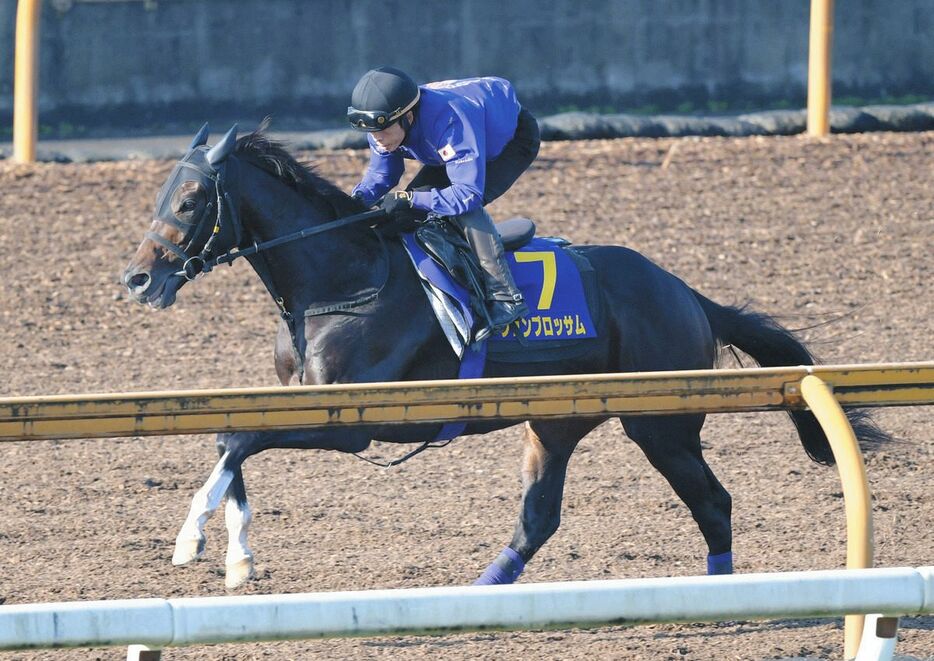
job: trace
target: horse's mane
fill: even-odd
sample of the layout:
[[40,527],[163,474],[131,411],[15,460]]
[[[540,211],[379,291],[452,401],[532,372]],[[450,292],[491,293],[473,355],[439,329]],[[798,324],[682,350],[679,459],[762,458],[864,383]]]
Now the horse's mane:
[[316,173],[310,163],[299,162],[281,143],[270,139],[265,133],[269,123],[268,119],[263,121],[255,131],[239,138],[234,152],[294,189],[310,200],[325,198],[338,214],[350,214],[365,211],[366,207],[358,200],[346,194],[338,187]]

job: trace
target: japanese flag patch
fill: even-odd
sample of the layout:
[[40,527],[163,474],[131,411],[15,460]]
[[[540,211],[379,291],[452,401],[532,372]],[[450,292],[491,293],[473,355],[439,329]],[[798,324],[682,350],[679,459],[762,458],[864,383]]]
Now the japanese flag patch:
[[444,162],[448,161],[456,155],[456,152],[452,146],[449,144],[437,151]]

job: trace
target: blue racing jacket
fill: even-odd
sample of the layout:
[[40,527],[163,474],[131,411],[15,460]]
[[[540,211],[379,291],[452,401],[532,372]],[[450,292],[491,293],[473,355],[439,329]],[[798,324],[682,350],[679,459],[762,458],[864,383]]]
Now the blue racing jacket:
[[372,205],[399,182],[405,168],[404,159],[413,159],[427,165],[444,166],[451,184],[448,188],[414,192],[413,207],[446,216],[461,215],[483,204],[486,163],[495,159],[514,136],[521,107],[510,82],[496,76],[438,82],[420,86],[421,96],[414,122],[401,146],[392,152],[382,151],[368,134],[371,155],[369,167],[362,180],[353,190],[353,194],[360,194],[365,203]]

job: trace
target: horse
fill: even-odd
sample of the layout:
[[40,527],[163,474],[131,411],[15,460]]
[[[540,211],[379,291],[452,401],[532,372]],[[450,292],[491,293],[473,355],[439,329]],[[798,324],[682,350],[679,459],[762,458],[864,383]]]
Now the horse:
[[[374,213],[296,159],[264,133],[265,125],[237,139],[236,125],[211,148],[205,124],[158,194],[152,224],[122,275],[131,299],[161,310],[172,305],[181,286],[237,255],[245,256],[277,304],[281,316],[275,340],[275,369],[280,383],[329,384],[444,379],[457,378],[460,362],[445,338],[401,241],[380,231],[379,223],[341,221],[371,217]],[[543,362],[485,362],[483,377],[711,369],[722,346],[736,346],[764,367],[814,364],[810,351],[795,334],[764,313],[712,301],[637,252],[621,246],[575,246],[592,266],[604,314],[583,353]],[[358,454],[375,441],[425,444],[437,437],[441,425],[422,423],[222,433],[217,436],[218,460],[203,487],[197,491],[176,540],[172,563],[179,566],[200,558],[205,549],[205,524],[226,497],[225,518],[228,535],[225,585],[238,588],[253,576],[253,553],[247,542],[252,517],[240,466],[248,457],[269,448],[317,448]],[[513,538],[476,582],[480,584],[511,583],[558,528],[567,464],[579,441],[607,417],[576,417],[567,419],[493,420],[468,423],[463,434],[482,434],[524,422],[521,507]],[[704,414],[621,416],[622,427],[688,507],[707,544],[707,574],[732,573],[731,497],[703,458],[700,437]],[[829,466],[834,460],[827,438],[811,412],[791,409],[790,415],[807,456]],[[888,438],[862,411],[847,411],[855,431],[863,446]]]

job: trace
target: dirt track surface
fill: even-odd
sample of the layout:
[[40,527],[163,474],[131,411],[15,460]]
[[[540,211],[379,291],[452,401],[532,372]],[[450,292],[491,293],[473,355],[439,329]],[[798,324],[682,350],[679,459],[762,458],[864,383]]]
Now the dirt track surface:
[[[934,358],[932,331],[934,264],[934,133],[853,135],[815,142],[799,137],[728,139],[636,140],[548,143],[530,172],[490,210],[498,219],[519,213],[536,218],[542,234],[561,234],[578,243],[617,243],[636,248],[720,303],[749,302],[796,328],[842,318],[803,333],[824,363],[923,361]],[[176,306],[161,313],[127,302],[118,277],[148,225],[153,199],[172,165],[164,161],[22,166],[0,161],[0,396],[275,384],[272,357],[276,310],[246,263],[183,288]],[[509,541],[518,508],[520,427],[423,454],[397,469],[383,470],[332,452],[274,451],[251,458],[244,473],[255,517],[251,535],[259,576],[242,594],[469,584]],[[8,604],[83,599],[223,595],[223,556],[226,540],[222,513],[209,524],[206,560],[184,569],[170,566],[174,535],[216,458],[211,436],[5,444],[0,450],[0,599]],[[530,564],[523,582],[697,574],[703,571],[706,548],[686,508],[613,421],[587,437],[571,461],[562,527]],[[165,659],[343,658],[682,659],[842,658],[842,618],[567,631],[233,645],[166,651]],[[843,568],[845,531],[841,486],[834,470],[810,464],[784,414],[712,415],[704,429],[705,456],[734,499],[734,549],[739,573]],[[881,410],[876,417],[886,430],[905,440],[866,458],[875,497],[876,561],[879,566],[934,565],[934,409]],[[934,659],[934,616],[903,620],[896,653]],[[366,166],[364,152],[314,152],[320,172],[348,189]],[[8,653],[10,659],[125,659],[125,649]],[[394,457],[401,448],[377,446],[374,454]]]

